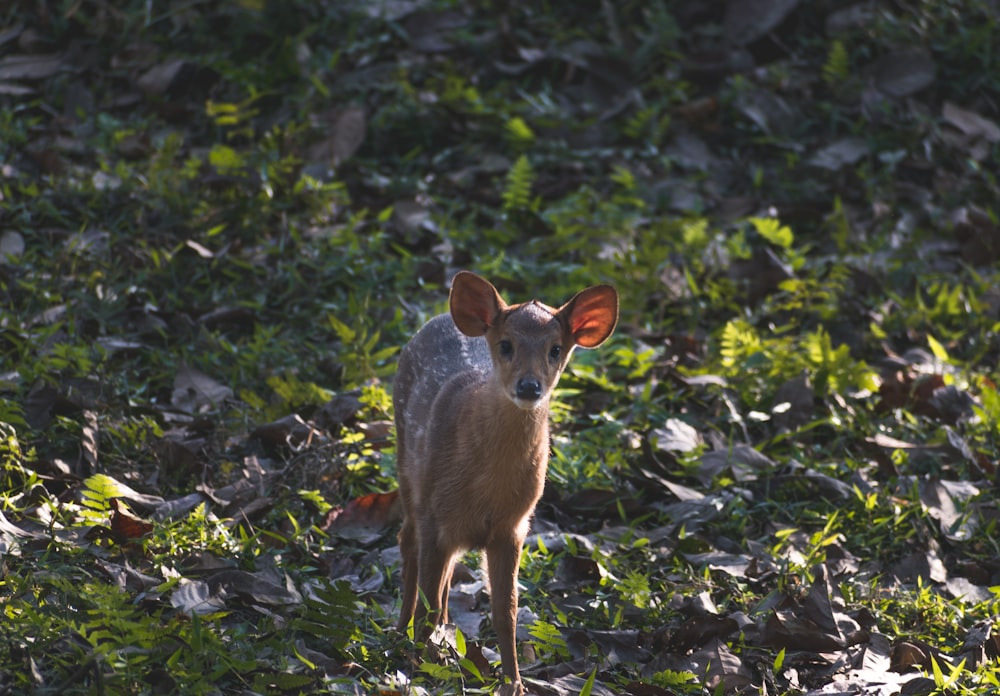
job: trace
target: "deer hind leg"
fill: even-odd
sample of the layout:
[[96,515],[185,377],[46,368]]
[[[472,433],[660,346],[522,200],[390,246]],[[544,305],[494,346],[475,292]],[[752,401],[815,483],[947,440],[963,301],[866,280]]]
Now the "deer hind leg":
[[419,621],[422,626],[429,624],[438,625],[444,622],[443,611],[446,611],[447,601],[447,583],[451,576],[454,551],[443,548],[438,544],[435,534],[420,534],[419,555],[419,589],[423,596],[417,603],[415,614],[415,623]]
[[440,604],[441,610],[439,623],[444,624],[449,623],[448,611],[448,607],[450,591],[454,569],[454,557],[451,556],[441,583],[441,600]]
[[401,571],[402,591],[402,599],[397,629],[405,633],[410,620],[413,618],[417,602],[418,568],[418,553],[417,538],[412,520],[407,516],[404,521],[398,537],[400,547],[402,563]]

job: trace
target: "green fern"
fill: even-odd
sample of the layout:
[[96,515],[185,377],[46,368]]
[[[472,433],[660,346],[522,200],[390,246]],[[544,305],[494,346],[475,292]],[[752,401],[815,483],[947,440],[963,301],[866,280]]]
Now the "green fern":
[[537,620],[529,627],[528,631],[538,652],[543,654],[565,658],[569,658],[569,651],[565,639],[557,627],[550,623],[541,620]]
[[720,339],[720,353],[723,365],[729,367],[737,365],[753,355],[763,350],[763,345],[760,337],[751,325],[742,320],[734,320],[727,323],[722,332]]
[[90,522],[103,521],[110,508],[111,499],[122,497],[130,490],[113,478],[104,474],[96,474],[84,480],[81,494],[82,516]]
[[535,172],[526,155],[521,155],[508,172],[506,180],[506,185],[502,195],[503,201],[503,209],[508,212],[529,209],[531,204],[531,191],[535,178]]
[[754,217],[749,220],[758,234],[771,243],[788,250],[792,245],[794,241],[794,236],[792,230],[787,226],[783,226],[776,218],[766,218]]
[[845,80],[848,76],[850,71],[849,58],[847,51],[843,43],[839,40],[833,42],[828,53],[827,59],[822,69],[823,78],[826,83],[830,85],[834,85]]
[[523,119],[519,117],[514,117],[507,121],[505,129],[508,140],[516,147],[525,147],[533,143],[536,137],[533,131]]

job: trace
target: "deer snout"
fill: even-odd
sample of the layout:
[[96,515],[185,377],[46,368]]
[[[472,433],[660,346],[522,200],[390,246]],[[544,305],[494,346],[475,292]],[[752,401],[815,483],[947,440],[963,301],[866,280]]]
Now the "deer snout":
[[542,383],[535,377],[529,376],[520,378],[516,384],[515,395],[518,400],[523,400],[527,402],[534,402],[541,398],[543,391]]

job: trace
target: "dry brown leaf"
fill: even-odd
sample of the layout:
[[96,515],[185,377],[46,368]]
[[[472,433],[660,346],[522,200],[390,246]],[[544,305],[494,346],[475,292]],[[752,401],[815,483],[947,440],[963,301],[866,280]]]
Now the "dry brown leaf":
[[351,501],[345,507],[331,509],[320,528],[342,537],[354,539],[366,544],[382,537],[388,527],[400,519],[402,513],[398,498],[398,490],[387,493],[373,493],[362,496]]
[[133,513],[119,499],[115,498],[110,501],[111,512],[110,517],[110,525],[112,533],[123,542],[138,539],[153,531],[153,524],[141,519]]
[[772,647],[817,652],[834,652],[844,648],[844,642],[839,636],[827,632],[810,620],[799,615],[798,610],[775,610],[768,619],[761,634],[762,644]]

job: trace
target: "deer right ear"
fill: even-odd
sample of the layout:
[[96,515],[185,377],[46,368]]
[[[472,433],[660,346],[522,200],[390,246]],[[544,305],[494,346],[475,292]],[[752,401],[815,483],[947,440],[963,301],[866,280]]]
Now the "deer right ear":
[[453,279],[450,294],[450,312],[455,324],[462,333],[471,337],[483,336],[494,323],[497,317],[507,306],[493,285],[478,275],[467,271],[461,271]]
[[593,348],[604,342],[613,332],[617,324],[619,311],[619,303],[617,291],[610,285],[599,285],[582,290],[559,310],[559,315],[565,319],[576,344],[584,348]]

